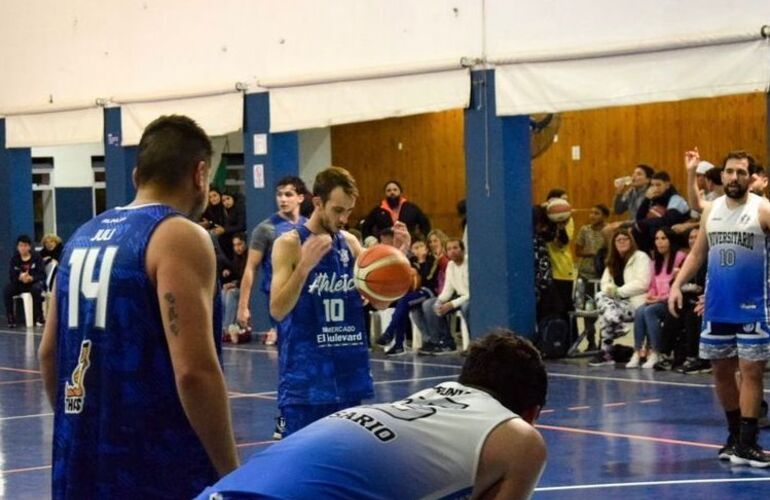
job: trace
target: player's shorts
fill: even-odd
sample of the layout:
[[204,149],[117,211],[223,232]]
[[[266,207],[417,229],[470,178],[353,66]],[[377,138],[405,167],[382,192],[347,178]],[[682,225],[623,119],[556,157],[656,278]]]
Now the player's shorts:
[[749,361],[765,361],[770,359],[770,325],[766,323],[750,323],[749,324],[709,322],[704,322],[700,336],[699,357],[703,359],[712,360],[726,359],[736,357]]

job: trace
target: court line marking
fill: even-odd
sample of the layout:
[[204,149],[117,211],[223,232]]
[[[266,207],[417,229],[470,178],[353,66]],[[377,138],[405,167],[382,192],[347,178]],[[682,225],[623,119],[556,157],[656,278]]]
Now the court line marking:
[[41,332],[37,332],[32,330],[28,331],[23,331],[4,329],[0,329],[0,333],[3,333],[15,335],[27,335],[31,334],[35,336],[42,336],[42,330]]
[[38,370],[34,370],[17,368],[12,367],[0,366],[0,371],[8,371],[22,373],[38,374],[42,373]]
[[0,417],[0,421],[14,420],[30,418],[36,418],[41,417],[52,416],[55,414],[51,413],[42,413],[40,414],[20,415],[16,416],[4,417]]
[[580,485],[545,487],[534,488],[536,492],[560,491],[568,490],[591,489],[623,487],[650,486],[663,485],[693,484],[716,483],[729,483],[770,481],[770,477],[753,477],[751,478],[725,478],[703,479],[670,480],[660,481],[637,482],[619,483],[604,483]]
[[26,379],[17,380],[5,381],[0,381],[0,385],[18,384],[20,383],[35,382],[42,381],[42,378],[30,378]]
[[542,424],[536,424],[536,427],[541,429],[580,434],[595,435],[604,437],[621,438],[632,440],[637,440],[654,442],[664,444],[674,444],[691,446],[714,449],[719,449],[723,445],[695,442],[691,441],[660,438],[649,436],[601,431],[571,427],[557,426]]

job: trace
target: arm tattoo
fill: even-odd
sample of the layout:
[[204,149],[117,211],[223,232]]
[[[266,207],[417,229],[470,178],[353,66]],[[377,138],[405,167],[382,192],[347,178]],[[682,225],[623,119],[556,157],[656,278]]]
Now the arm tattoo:
[[176,306],[176,298],[172,293],[168,292],[164,294],[164,298],[168,305],[168,315],[169,327],[172,332],[175,336],[178,335],[179,329],[177,322],[178,316],[175,306]]

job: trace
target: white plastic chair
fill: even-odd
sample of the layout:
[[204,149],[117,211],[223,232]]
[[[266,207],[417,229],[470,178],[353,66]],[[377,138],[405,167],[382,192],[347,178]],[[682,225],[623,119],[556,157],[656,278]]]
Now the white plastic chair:
[[34,327],[33,300],[31,293],[26,292],[18,295],[13,296],[14,312],[16,309],[16,301],[21,300],[23,305],[23,309],[25,317],[25,325],[28,327]]

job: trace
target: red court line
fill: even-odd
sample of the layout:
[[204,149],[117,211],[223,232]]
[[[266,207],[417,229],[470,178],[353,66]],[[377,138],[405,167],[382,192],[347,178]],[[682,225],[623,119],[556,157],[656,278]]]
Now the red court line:
[[0,385],[15,384],[31,382],[35,382],[42,381],[42,379],[40,378],[30,378],[28,379],[17,380],[9,381],[0,381]]
[[16,372],[23,373],[39,374],[42,373],[38,370],[19,369],[19,368],[6,367],[0,366],[0,370]]
[[542,429],[581,434],[594,435],[605,437],[620,438],[655,442],[665,444],[674,444],[701,447],[706,448],[719,449],[722,445],[695,442],[691,441],[678,440],[631,434],[616,433],[568,427],[537,424],[536,427]]

